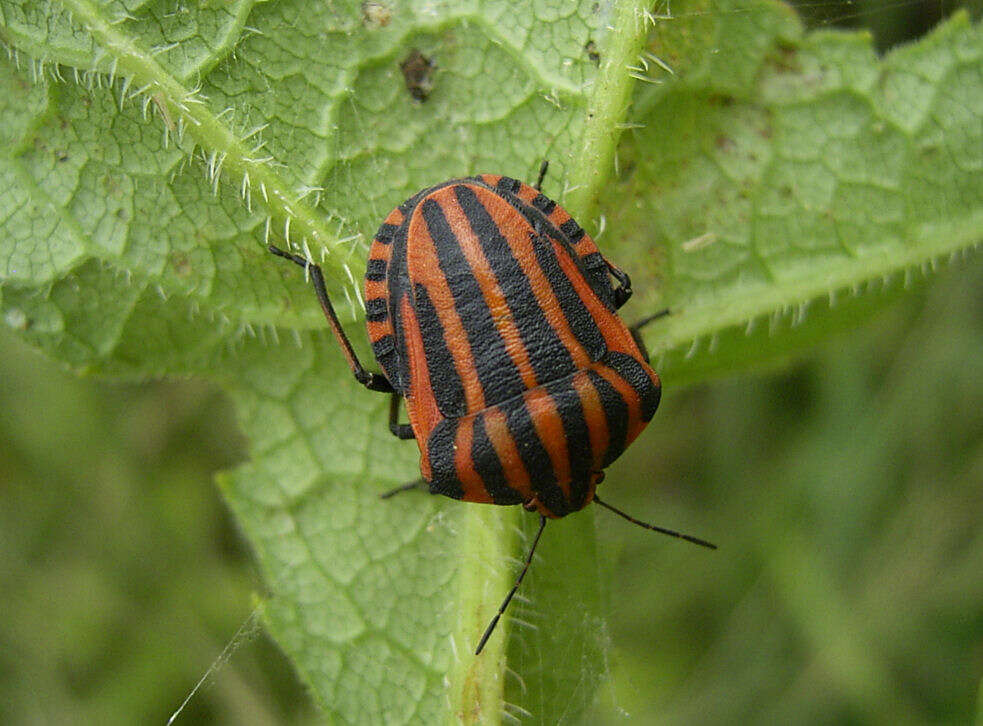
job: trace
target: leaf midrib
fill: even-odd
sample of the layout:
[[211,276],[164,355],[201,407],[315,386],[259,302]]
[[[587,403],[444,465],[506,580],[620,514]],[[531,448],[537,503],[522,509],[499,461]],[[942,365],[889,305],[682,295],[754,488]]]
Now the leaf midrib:
[[667,317],[656,333],[647,331],[646,340],[652,353],[658,354],[689,344],[716,331],[743,325],[767,315],[807,305],[813,301],[825,298],[833,300],[840,294],[877,281],[889,281],[909,270],[922,268],[928,260],[946,259],[971,245],[979,244],[979,230],[983,228],[983,211],[953,226],[951,233],[938,237],[927,237],[911,245],[863,255],[865,267],[863,275],[858,276],[856,260],[847,260],[824,266],[824,279],[817,280],[814,275],[790,278],[761,284],[757,290],[745,288],[737,304],[731,295],[718,302],[700,303],[674,308],[674,315]]

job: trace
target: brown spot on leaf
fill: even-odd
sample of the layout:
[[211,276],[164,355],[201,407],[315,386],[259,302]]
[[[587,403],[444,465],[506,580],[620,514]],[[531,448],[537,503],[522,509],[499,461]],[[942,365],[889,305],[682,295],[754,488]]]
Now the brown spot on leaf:
[[589,39],[584,47],[588,57],[595,65],[599,65],[600,59],[600,54],[593,39]]
[[372,29],[376,29],[387,26],[390,22],[392,17],[392,10],[381,2],[374,2],[367,0],[361,5],[363,23],[366,28]]
[[417,49],[413,48],[401,63],[400,68],[403,74],[406,88],[415,100],[422,102],[428,98],[433,88],[433,71],[436,67],[431,58],[424,55]]
[[796,72],[801,71],[801,65],[797,56],[798,50],[796,46],[786,43],[779,43],[773,52],[769,54],[766,60],[779,71],[788,72]]
[[190,260],[186,252],[173,252],[170,257],[172,266],[177,276],[181,278],[187,278],[191,276],[192,268]]
[[736,99],[732,96],[727,94],[711,94],[707,99],[707,103],[710,105],[722,107],[726,108],[734,105]]

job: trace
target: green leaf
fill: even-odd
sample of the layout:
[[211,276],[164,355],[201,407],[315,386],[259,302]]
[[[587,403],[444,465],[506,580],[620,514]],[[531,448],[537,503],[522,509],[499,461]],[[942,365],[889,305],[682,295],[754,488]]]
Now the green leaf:
[[[466,173],[495,172],[531,180],[543,156],[552,162],[547,188],[589,228],[598,230],[603,251],[631,272],[640,295],[627,314],[640,316],[668,304],[674,313],[645,331],[671,381],[692,380],[786,354],[867,316],[887,298],[870,287],[900,291],[906,274],[975,245],[983,238],[983,47],[980,28],[959,14],[924,40],[878,60],[864,35],[804,34],[791,11],[778,3],[674,5],[675,20],[649,23],[642,4],[510,2],[378,5],[369,3],[204,3],[180,10],[66,0],[64,5],[7,1],[0,5],[0,36],[11,51],[0,74],[0,298],[6,323],[71,367],[128,376],[197,374],[224,382],[251,443],[252,462],[221,478],[221,486],[255,552],[268,587],[264,620],[325,710],[339,721],[560,722],[584,713],[608,668],[592,513],[550,524],[522,594],[480,658],[470,652],[514,576],[536,522],[523,512],[455,503],[410,493],[383,503],[376,494],[417,476],[417,450],[385,432],[385,402],[354,386],[301,274],[264,253],[267,239],[307,249],[323,262],[338,306],[353,322],[361,313],[352,285],[364,269],[366,240],[389,210],[423,186]],[[433,90],[422,104],[409,94],[399,66],[414,48],[433,59]],[[353,325],[352,336],[367,361],[363,332]],[[601,56],[596,67],[587,48],[590,40]],[[849,300],[828,312],[827,299]]]
[[611,238],[643,264],[635,266],[648,309],[667,305],[674,313],[647,334],[650,346],[670,380],[691,380],[797,350],[843,326],[856,323],[884,301],[874,294],[858,302],[849,299],[863,292],[894,292],[906,286],[910,273],[949,260],[983,240],[983,32],[960,13],[923,40],[877,59],[867,34],[822,32],[805,35],[786,7],[765,1],[748,6],[697,1],[673,6],[678,19],[660,24],[650,46],[678,75],[673,79],[652,63],[652,74],[667,82],[640,89],[634,108],[632,136],[622,155],[623,175],[607,197]]

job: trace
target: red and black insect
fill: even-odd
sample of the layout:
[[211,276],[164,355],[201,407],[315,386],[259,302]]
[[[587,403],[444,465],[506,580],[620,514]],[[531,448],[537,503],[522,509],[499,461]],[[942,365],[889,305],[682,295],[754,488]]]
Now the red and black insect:
[[[419,192],[391,212],[380,227],[370,249],[364,286],[368,335],[382,374],[365,371],[344,333],[329,300],[320,268],[304,258],[270,246],[270,251],[307,268],[319,302],[357,380],[369,389],[391,394],[389,425],[394,436],[418,441],[423,479],[383,495],[426,484],[431,492],[470,502],[520,505],[540,514],[540,526],[521,574],[476,647],[481,650],[522,581],[548,518],[562,517],[595,502],[644,527],[713,548],[707,541],[640,522],[597,498],[595,491],[607,468],[639,434],[657,410],[661,382],[651,367],[637,330],[658,314],[629,329],[615,312],[632,296],[630,277],[603,257],[592,239],[563,208],[538,191],[547,167],[545,161],[535,188],[505,176],[483,175],[451,180]],[[398,423],[399,400],[405,401],[410,424]]]

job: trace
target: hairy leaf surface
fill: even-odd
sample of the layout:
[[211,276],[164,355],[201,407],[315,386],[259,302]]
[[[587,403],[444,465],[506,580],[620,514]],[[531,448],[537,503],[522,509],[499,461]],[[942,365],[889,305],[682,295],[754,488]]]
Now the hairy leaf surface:
[[[0,63],[0,300],[7,325],[76,369],[129,376],[200,374],[221,381],[235,401],[253,460],[220,481],[266,578],[265,621],[327,713],[340,722],[558,722],[578,719],[607,672],[602,604],[590,511],[550,525],[522,596],[480,659],[470,652],[512,579],[536,522],[527,514],[409,494],[383,503],[376,494],[417,476],[415,446],[394,440],[385,429],[386,401],[354,386],[300,271],[268,256],[265,243],[290,244],[322,260],[339,310],[352,323],[361,317],[357,288],[368,240],[387,211],[424,186],[467,173],[495,172],[531,180],[543,157],[553,164],[545,189],[599,235],[604,253],[633,274],[639,297],[625,311],[629,320],[669,305],[673,314],[646,329],[646,339],[671,381],[694,380],[788,353],[868,316],[887,297],[851,291],[902,290],[906,274],[977,245],[983,236],[983,43],[980,28],[960,14],[919,42],[878,59],[864,35],[805,33],[787,7],[771,2],[673,4],[676,19],[653,22],[642,4],[601,2],[279,3],[0,2],[0,36],[10,52]],[[412,97],[399,65],[415,50],[432,60],[432,88],[423,102]],[[369,360],[361,326],[350,326],[356,345]],[[605,487],[617,489],[617,466]]]

